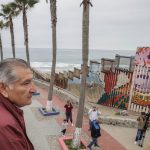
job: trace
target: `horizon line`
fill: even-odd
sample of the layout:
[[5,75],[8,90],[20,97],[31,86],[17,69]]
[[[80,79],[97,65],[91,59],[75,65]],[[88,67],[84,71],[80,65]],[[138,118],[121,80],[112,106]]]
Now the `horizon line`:
[[[136,51],[136,48],[135,50],[133,49],[103,49],[93,48],[89,48],[89,50],[98,50],[103,51],[101,50],[105,51],[103,50],[110,51]],[[73,49],[77,50],[81,50],[83,48],[56,48],[59,49],[64,49],[68,50],[72,49],[73,51]],[[47,47],[31,47],[28,49],[32,48],[30,49],[38,49],[42,48],[46,49],[50,48],[51,49],[53,48]],[[25,47],[16,47],[17,49],[21,48],[19,49],[25,49]],[[8,49],[12,47],[2,47]]]

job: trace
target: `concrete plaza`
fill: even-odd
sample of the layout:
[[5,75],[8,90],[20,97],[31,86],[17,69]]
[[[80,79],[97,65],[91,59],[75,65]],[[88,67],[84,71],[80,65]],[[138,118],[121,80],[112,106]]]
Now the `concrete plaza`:
[[[42,107],[46,105],[47,95],[48,95],[47,90],[44,89],[40,87],[38,87],[38,92],[39,90],[40,94],[41,95],[33,96],[33,101],[31,105],[23,108],[24,112],[27,131],[27,133],[35,148],[35,150],[60,150],[60,145],[59,147],[58,139],[61,135],[61,123],[62,121],[65,117],[64,109],[65,101],[59,97],[55,95],[53,97],[53,104],[54,106],[59,108],[60,112],[60,114],[59,115],[49,116],[42,116],[40,112],[38,110],[39,107]],[[144,147],[142,148],[134,144],[134,140],[137,128],[131,128],[115,126],[111,125],[101,124],[102,132],[102,136],[100,137],[98,143],[99,141],[100,148],[93,148],[93,150],[99,150],[97,149],[104,150],[144,150],[150,143],[150,130],[147,130],[146,137],[144,143]],[[89,126],[88,117],[85,113],[83,121],[83,125],[82,136],[88,144],[89,143],[91,139],[90,135],[90,131],[88,131]],[[102,115],[114,115],[114,110],[110,108],[106,109],[107,108],[102,106],[100,109],[101,113],[102,111]],[[75,127],[75,126],[72,127],[70,122],[67,129],[66,137],[68,135],[72,135],[74,131]],[[77,112],[77,107],[75,106],[73,110],[73,119],[75,125],[75,120]],[[137,116],[133,116],[131,117],[136,119]]]

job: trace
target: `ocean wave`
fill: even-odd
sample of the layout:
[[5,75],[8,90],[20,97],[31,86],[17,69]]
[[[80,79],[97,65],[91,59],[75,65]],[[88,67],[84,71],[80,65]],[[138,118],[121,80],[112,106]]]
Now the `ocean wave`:
[[[50,62],[31,62],[31,66],[36,69],[44,71],[51,71],[51,69],[52,63]],[[57,64],[56,62],[56,70],[64,70],[62,71],[72,70],[75,68],[73,67],[80,68],[81,68],[81,64],[77,64],[63,63],[58,62]]]

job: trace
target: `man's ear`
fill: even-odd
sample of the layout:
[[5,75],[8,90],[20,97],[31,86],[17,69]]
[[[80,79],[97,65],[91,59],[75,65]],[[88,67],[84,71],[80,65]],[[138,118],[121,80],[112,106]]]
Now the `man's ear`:
[[4,97],[8,97],[8,93],[6,88],[7,88],[5,84],[1,82],[0,83],[0,92]]

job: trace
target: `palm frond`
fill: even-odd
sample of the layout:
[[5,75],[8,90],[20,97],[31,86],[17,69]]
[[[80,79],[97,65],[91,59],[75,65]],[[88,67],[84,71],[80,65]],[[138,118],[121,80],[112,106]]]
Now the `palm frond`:
[[16,4],[18,3],[12,2],[10,3],[9,4],[12,10],[12,16],[18,16],[20,13],[22,9],[20,9],[19,5]]
[[19,4],[24,4],[25,6],[28,2],[28,0],[15,0],[15,2]]
[[33,7],[35,4],[39,2],[39,0],[28,0],[28,3],[29,7]]
[[[12,7],[16,8],[16,11],[18,10],[18,11],[20,10],[21,12],[22,8],[23,7],[21,3],[13,2],[11,3]],[[18,9],[19,9],[19,10]]]
[[4,17],[6,16],[2,13],[0,13],[0,16]]
[[12,9],[16,9],[18,7],[17,3],[13,2],[9,3],[9,4]]
[[0,20],[0,29],[7,28],[9,27],[9,21],[4,22],[4,20]]
[[1,19],[0,21],[0,29],[3,29],[4,25],[3,21]]
[[10,23],[11,22],[7,21],[4,23],[4,27],[7,28],[9,27]]
[[15,0],[15,2],[18,6],[18,8],[22,9],[24,7],[27,9],[34,6],[35,4],[39,2],[39,0]]
[[7,14],[8,15],[10,13],[11,9],[8,4],[4,5],[2,3],[1,8],[2,6],[1,12],[2,10],[3,14]]

